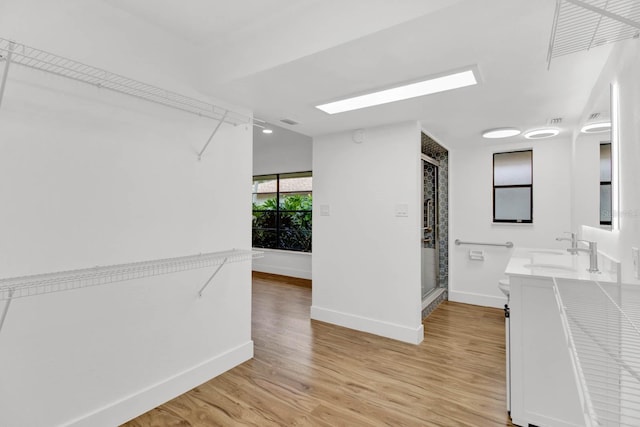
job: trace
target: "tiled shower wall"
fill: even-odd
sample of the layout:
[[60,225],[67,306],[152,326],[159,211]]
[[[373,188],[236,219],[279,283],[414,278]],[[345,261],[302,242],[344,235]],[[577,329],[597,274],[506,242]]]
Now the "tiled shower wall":
[[[425,162],[423,169],[423,185],[424,189],[423,191],[424,197],[423,204],[424,202],[423,211],[424,215],[423,222],[423,227],[427,224],[436,224],[435,213],[433,209],[429,210],[427,200],[431,199],[435,206],[438,207],[438,202],[434,198],[438,179],[435,173],[436,168],[434,165]],[[426,238],[431,238],[431,243],[426,243],[424,247],[435,249],[435,229],[431,232],[425,231],[424,236]]]
[[[422,153],[439,161],[438,176],[436,181],[438,188],[437,202],[438,214],[438,241],[439,245],[438,249],[439,287],[448,288],[448,195],[448,151],[427,135],[422,132]],[[424,183],[428,188],[427,178]]]

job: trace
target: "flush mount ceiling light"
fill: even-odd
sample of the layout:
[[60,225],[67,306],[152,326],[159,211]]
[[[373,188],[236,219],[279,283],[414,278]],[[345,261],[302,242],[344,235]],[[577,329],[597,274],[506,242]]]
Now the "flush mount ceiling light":
[[540,139],[549,138],[555,136],[559,134],[559,130],[557,129],[553,129],[549,128],[547,129],[539,129],[531,131],[524,133],[524,137],[528,139]]
[[334,114],[399,101],[445,91],[478,84],[474,71],[470,69],[468,70],[409,84],[345,99],[316,106],[319,109],[329,114]]
[[253,120],[253,126],[262,129],[262,133],[267,134],[272,134],[273,130],[267,127],[267,122],[263,120],[254,117]]
[[497,128],[495,129],[486,130],[482,133],[482,137],[489,139],[495,139],[506,138],[519,135],[522,132],[518,129],[512,128]]
[[584,133],[597,133],[601,132],[610,131],[611,127],[611,122],[601,122],[599,123],[594,123],[588,124],[582,127],[581,132]]

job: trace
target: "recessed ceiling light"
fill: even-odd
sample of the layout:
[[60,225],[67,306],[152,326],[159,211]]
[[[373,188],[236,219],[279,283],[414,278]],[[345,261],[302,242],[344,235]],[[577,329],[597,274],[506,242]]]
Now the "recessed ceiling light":
[[555,136],[559,134],[559,130],[557,129],[552,129],[548,128],[550,129],[539,129],[531,131],[524,133],[524,137],[528,139],[540,139],[549,138]]
[[273,132],[273,130],[271,129],[266,128],[262,130],[262,133],[267,134],[272,134]]
[[483,138],[494,139],[506,138],[518,135],[522,132],[518,129],[512,128],[498,128],[496,129],[491,129],[483,132],[482,134]]
[[334,114],[403,100],[477,84],[477,80],[473,70],[469,70],[451,74],[397,87],[337,101],[316,106],[319,109],[329,114]]
[[602,122],[600,123],[594,123],[588,124],[582,127],[581,132],[584,133],[595,133],[609,131],[611,127],[611,123],[609,122]]

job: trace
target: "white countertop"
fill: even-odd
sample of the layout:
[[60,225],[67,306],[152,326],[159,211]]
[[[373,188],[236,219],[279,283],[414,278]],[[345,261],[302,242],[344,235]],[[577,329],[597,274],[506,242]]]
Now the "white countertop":
[[619,263],[601,254],[598,257],[598,267],[601,273],[591,273],[587,271],[589,267],[589,254],[584,252],[573,255],[566,250],[558,249],[534,248],[515,248],[505,271],[506,275],[537,277],[553,277],[606,282],[617,282],[619,275]]

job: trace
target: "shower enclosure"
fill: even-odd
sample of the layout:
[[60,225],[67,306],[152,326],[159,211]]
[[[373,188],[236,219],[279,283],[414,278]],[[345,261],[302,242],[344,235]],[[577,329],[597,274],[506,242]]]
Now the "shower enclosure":
[[448,279],[448,161],[448,151],[441,145],[426,134],[422,132],[422,148],[421,153],[423,174],[422,179],[422,226],[420,231],[421,257],[421,288],[422,316],[426,317],[443,301],[447,299]]

